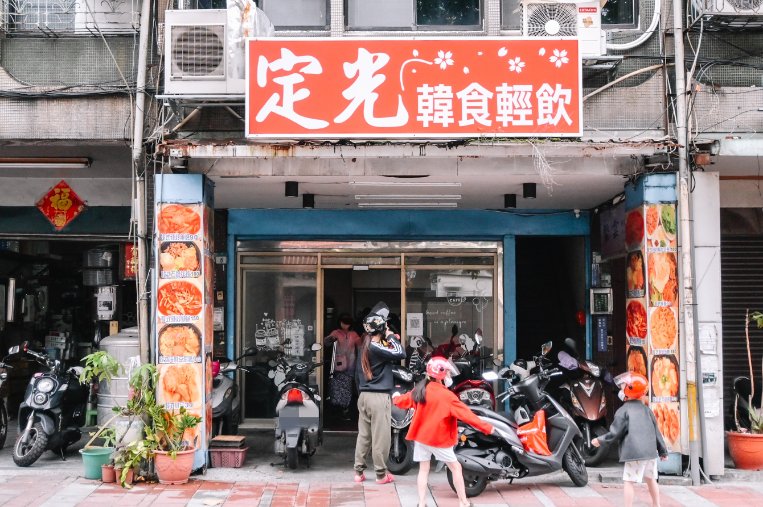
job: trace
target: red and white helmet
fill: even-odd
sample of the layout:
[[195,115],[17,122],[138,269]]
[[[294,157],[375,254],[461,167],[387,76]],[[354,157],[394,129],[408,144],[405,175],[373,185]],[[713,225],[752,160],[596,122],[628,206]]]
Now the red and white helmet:
[[648,379],[639,373],[631,372],[626,372],[619,375],[613,379],[615,385],[623,391],[624,396],[630,399],[640,399],[645,395],[648,389]]
[[426,366],[426,373],[429,378],[436,380],[444,380],[449,372],[453,375],[458,375],[458,370],[451,362],[444,358],[437,356],[439,357],[434,357],[429,360]]

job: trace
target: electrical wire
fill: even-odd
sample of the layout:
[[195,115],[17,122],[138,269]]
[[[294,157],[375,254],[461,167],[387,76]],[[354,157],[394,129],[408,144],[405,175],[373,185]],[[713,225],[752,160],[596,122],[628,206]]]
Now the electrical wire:
[[[663,68],[663,64],[657,64],[639,69],[622,76],[591,92],[584,96],[582,100],[585,101],[591,97],[609,88],[622,81],[640,74],[653,71],[658,70]],[[668,64],[669,66],[674,64]]]
[[625,51],[639,46],[648,40],[656,30],[660,19],[661,4],[661,0],[655,0],[654,5],[653,17],[649,26],[638,38],[630,42],[624,43],[607,43],[605,47],[609,50],[620,51]]

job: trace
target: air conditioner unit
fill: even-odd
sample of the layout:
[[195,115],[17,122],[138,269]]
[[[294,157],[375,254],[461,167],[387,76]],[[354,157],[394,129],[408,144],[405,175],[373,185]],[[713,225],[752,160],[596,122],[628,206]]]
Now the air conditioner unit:
[[164,57],[165,61],[164,76],[164,93],[168,95],[186,95],[193,96],[216,95],[243,95],[245,90],[245,80],[243,76],[234,78],[230,76],[230,55],[228,49],[229,43],[227,35],[227,10],[198,9],[196,10],[167,10],[165,14]]
[[758,30],[763,29],[763,0],[689,0],[687,17],[690,26],[703,20],[705,29],[742,30]]
[[523,2],[523,35],[527,37],[542,38],[577,37],[580,42],[580,50],[582,58],[606,55],[606,33],[602,30],[601,21],[601,7],[598,1],[590,2],[528,1]]

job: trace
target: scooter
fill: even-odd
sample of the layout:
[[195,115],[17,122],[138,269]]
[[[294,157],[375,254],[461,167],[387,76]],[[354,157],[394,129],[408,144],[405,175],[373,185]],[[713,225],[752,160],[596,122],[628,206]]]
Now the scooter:
[[450,359],[459,370],[459,374],[454,379],[452,390],[459,398],[463,402],[468,405],[476,405],[495,410],[495,398],[493,386],[481,377],[483,361],[493,356],[480,357],[480,348],[482,341],[481,331],[478,329],[475,333],[473,340],[464,334],[460,335],[459,340],[462,346],[467,352],[463,357]]
[[[4,445],[7,437],[8,425],[8,417],[7,408],[5,404],[5,400],[8,395],[8,387],[7,385],[8,375],[7,371],[1,371],[0,374],[0,450]],[[12,369],[12,366],[0,361],[0,368],[5,370]]]
[[[280,368],[285,376],[284,382],[280,385],[279,398],[276,408],[275,453],[283,457],[288,468],[297,469],[299,456],[305,457],[308,461],[322,443],[322,433],[320,413],[320,399],[317,386],[309,385],[309,375],[324,363],[314,363],[298,359],[287,360],[281,353],[277,360],[268,361],[271,368]],[[319,351],[323,347],[317,343],[311,347],[311,351]],[[267,374],[272,380],[276,377],[276,371],[272,369]]]
[[[406,438],[414,413],[414,409],[402,409],[392,404],[391,411],[391,442],[390,451],[387,461],[387,468],[393,475],[402,475],[408,472],[413,466],[413,443]],[[431,355],[427,354],[411,365],[414,369],[410,369],[399,365],[393,366],[392,371],[395,385],[393,391],[402,394],[411,391],[417,382],[423,378],[426,363]],[[416,340],[424,341],[416,336],[412,341],[411,345],[416,349],[423,345]]]
[[590,444],[592,440],[607,433],[607,402],[605,390],[605,384],[612,384],[611,374],[591,361],[579,360],[576,356],[576,349],[574,340],[567,338],[565,344],[572,354],[562,351],[558,354],[559,367],[563,371],[565,382],[556,389],[549,389],[550,393],[558,398],[565,408],[574,418],[583,436],[579,443],[579,451],[584,458],[587,466],[596,466],[605,459],[609,451],[609,446],[603,445],[597,448]]
[[[504,379],[508,384],[507,390],[496,397],[500,401],[509,399],[513,411],[503,414],[478,406],[470,406],[471,410],[496,428],[493,435],[485,435],[467,425],[460,424],[458,444],[454,450],[458,460],[462,465],[467,497],[473,497],[482,493],[490,481],[543,475],[563,469],[575,485],[580,487],[587,484],[588,476],[585,463],[574,442],[582,436],[573,419],[564,409],[561,404],[545,392],[544,388],[550,379],[561,374],[557,369],[545,368],[544,358],[551,346],[550,342],[543,346],[541,357],[535,360],[539,367],[538,371],[520,380],[509,367],[504,367],[497,373],[493,371],[484,372],[483,377],[489,381]],[[542,409],[547,414],[547,441],[551,455],[545,455],[526,450],[518,434],[519,425],[516,419],[521,413],[523,417]],[[448,469],[448,481],[455,492],[451,471]]]
[[63,460],[66,448],[81,438],[80,428],[84,426],[89,392],[79,381],[78,377],[83,370],[77,366],[64,371],[60,361],[50,359],[47,355],[30,350],[26,341],[20,346],[11,347],[9,353],[13,354],[23,352],[31,356],[39,363],[47,367],[49,371],[35,373],[28,385],[18,415],[18,428],[19,434],[14,445],[13,460],[17,466],[26,467],[31,465],[48,449],[60,454]]
[[258,351],[254,348],[249,348],[240,356],[233,361],[226,357],[216,358],[212,363],[213,382],[211,399],[213,416],[212,431],[212,436],[223,435],[237,435],[241,415],[241,402],[239,389],[235,379],[226,374],[237,372],[237,370],[250,371],[248,367],[239,365],[238,361],[245,357],[255,356]]

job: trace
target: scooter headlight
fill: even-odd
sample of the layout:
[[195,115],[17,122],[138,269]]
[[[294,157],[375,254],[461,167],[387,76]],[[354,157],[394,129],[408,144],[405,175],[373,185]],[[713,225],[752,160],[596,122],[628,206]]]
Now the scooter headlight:
[[572,404],[574,408],[582,412],[584,412],[584,410],[581,404],[577,398],[576,396],[572,395],[571,398]]
[[224,395],[224,399],[226,399],[226,400],[232,396],[232,388],[228,388],[225,392]]
[[40,405],[44,404],[47,400],[47,394],[38,393],[36,394],[35,394],[33,399],[36,404]]
[[35,384],[35,389],[40,393],[48,393],[52,391],[55,387],[55,383],[52,379],[48,378],[43,378]]

